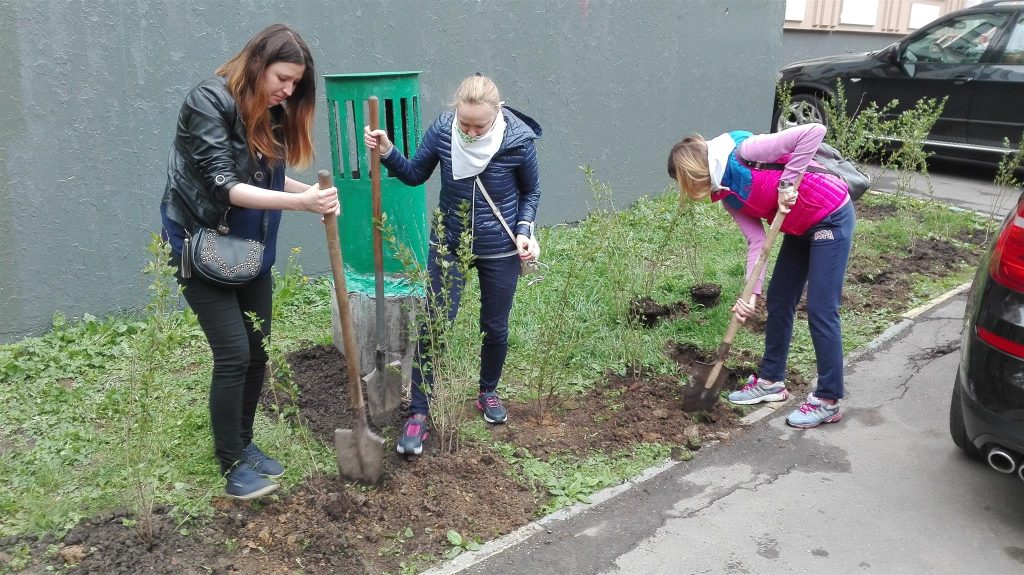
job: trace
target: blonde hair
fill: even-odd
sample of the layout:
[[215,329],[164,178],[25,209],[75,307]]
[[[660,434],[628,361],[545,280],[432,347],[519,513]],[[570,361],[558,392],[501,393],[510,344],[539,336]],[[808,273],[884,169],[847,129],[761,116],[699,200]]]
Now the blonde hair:
[[458,103],[477,104],[482,104],[486,105],[496,112],[499,110],[501,101],[498,89],[494,82],[488,77],[480,75],[474,75],[463,80],[457,89],[454,96],[453,106],[457,106]]
[[669,155],[667,165],[668,175],[675,180],[681,192],[680,204],[683,200],[682,192],[692,200],[697,201],[705,199],[712,193],[712,183],[707,156],[707,144],[703,137],[693,133],[674,145]]

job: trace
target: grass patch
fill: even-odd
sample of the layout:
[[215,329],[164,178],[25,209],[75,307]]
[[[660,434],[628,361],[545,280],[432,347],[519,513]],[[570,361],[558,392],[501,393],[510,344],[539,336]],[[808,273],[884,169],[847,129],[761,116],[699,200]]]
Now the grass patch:
[[567,453],[551,456],[546,459],[535,458],[525,450],[510,444],[496,444],[497,450],[516,470],[521,481],[545,492],[550,499],[538,510],[538,515],[546,515],[564,507],[580,502],[591,503],[589,496],[606,487],[618,484],[663,461],[669,457],[672,447],[667,445],[642,443],[631,449],[609,454],[593,454],[583,458]]
[[[602,384],[605,373],[636,364],[655,374],[677,374],[676,365],[662,352],[669,341],[691,342],[711,351],[718,345],[729,319],[729,300],[742,289],[746,248],[743,236],[722,208],[708,204],[687,206],[684,234],[672,222],[680,213],[675,192],[640,199],[626,212],[599,206],[584,222],[540,230],[545,260],[551,267],[543,281],[533,286],[521,281],[512,314],[509,354],[503,390],[520,399],[530,399],[535,366],[547,362],[546,383],[554,397],[568,398]],[[147,317],[114,316],[71,321],[57,315],[50,333],[0,347],[0,403],[11,407],[0,416],[0,535],[67,531],[81,519],[121,505],[133,482],[124,469],[124,447],[132,428],[124,374],[130,371],[131,354],[123,353],[146,326]],[[167,316],[176,343],[164,349],[166,360],[154,370],[146,406],[159,441],[157,463],[148,468],[156,506],[169,506],[181,521],[211,513],[210,501],[223,487],[213,455],[206,407],[212,358],[192,312],[178,309]],[[893,205],[891,217],[858,221],[853,254],[855,264],[882,267],[892,254],[909,254],[921,238],[954,238],[993,226],[989,221],[927,201],[868,195],[859,206]],[[542,460],[517,452],[514,445],[497,447],[529,483],[546,490],[550,498],[541,513],[552,511],[635,474],[668,456],[668,446],[643,444],[625,452],[578,457],[564,454]],[[274,356],[331,342],[330,282],[303,276],[292,254],[275,278]],[[259,412],[256,440],[295,472],[283,478],[285,489],[306,477],[335,471],[333,448],[313,440],[285,414]],[[910,292],[890,308],[843,312],[845,347],[849,352],[876,337],[901,313],[970,278],[974,263],[968,261],[940,273],[910,277]],[[640,294],[664,303],[682,300],[697,280],[723,284],[723,303],[711,309],[691,309],[688,316],[641,329],[626,318],[627,302]],[[813,353],[805,322],[796,322],[790,367],[814,374]],[[763,337],[742,329],[733,344],[734,354],[746,349],[761,354]],[[469,282],[461,314],[475,319],[479,306],[476,282]],[[462,433],[473,442],[487,442],[485,429],[469,424]],[[694,259],[685,238],[700,238],[700,249]],[[286,396],[292,388],[284,376],[281,391]],[[464,353],[475,355],[475,340]]]

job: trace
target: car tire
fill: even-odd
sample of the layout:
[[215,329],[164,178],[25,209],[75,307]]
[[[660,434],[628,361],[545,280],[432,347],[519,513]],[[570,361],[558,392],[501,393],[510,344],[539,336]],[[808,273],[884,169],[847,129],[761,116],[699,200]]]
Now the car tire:
[[967,434],[963,414],[963,407],[961,395],[961,387],[959,371],[955,382],[950,405],[949,425],[950,431],[954,444],[971,457],[981,459],[981,453],[973,444]]
[[810,123],[819,123],[828,126],[825,104],[822,99],[812,94],[796,94],[792,96],[791,101],[785,113],[781,110],[776,110],[775,116],[773,120],[773,131],[777,132],[795,126]]

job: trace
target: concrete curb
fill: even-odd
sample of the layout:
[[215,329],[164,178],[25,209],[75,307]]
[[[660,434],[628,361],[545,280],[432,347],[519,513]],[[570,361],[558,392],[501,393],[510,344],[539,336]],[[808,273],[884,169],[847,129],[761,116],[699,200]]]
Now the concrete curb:
[[[611,499],[671,469],[682,462],[669,459],[657,466],[650,468],[621,484],[604,489],[590,497],[591,504],[578,503],[531,522],[508,534],[488,542],[476,551],[463,553],[451,561],[425,571],[420,575],[454,575],[526,540],[538,532],[548,531],[547,526],[556,521],[567,519],[591,509],[597,504]],[[915,323],[914,319],[923,313],[968,290],[971,284],[965,283],[905,313],[902,320],[889,328],[863,347],[849,353],[843,363],[847,366],[867,354],[872,353],[907,330]],[[770,403],[748,414],[740,420],[741,425],[749,426],[773,415],[793,401],[792,397],[785,401]],[[702,448],[712,447],[718,442],[710,442]]]

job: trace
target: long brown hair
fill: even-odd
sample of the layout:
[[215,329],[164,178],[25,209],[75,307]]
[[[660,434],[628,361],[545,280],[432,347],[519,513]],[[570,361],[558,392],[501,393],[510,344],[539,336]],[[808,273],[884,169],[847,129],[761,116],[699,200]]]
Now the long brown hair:
[[[316,87],[314,63],[307,45],[297,32],[283,24],[272,24],[253,36],[239,53],[216,70],[216,74],[226,78],[228,89],[235,98],[246,129],[250,151],[254,156],[259,152],[272,164],[284,160],[289,164],[303,169],[313,162],[312,128],[316,94]],[[263,73],[271,64],[282,62],[305,65],[304,73],[291,96],[281,104],[284,112],[282,127],[284,142],[278,140],[274,132],[262,82]]]

